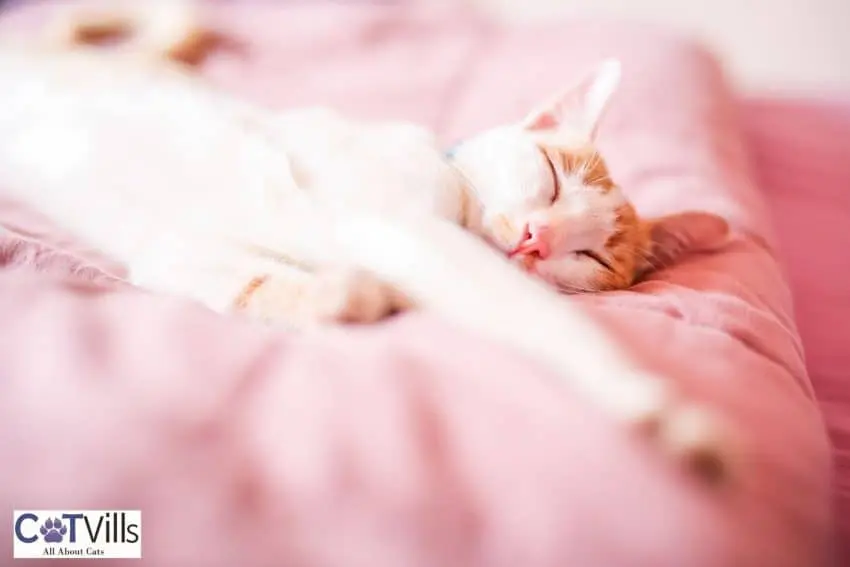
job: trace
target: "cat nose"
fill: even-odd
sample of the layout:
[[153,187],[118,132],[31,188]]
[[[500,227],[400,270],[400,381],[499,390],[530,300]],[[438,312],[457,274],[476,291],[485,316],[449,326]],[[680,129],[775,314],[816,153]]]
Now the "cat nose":
[[551,229],[548,224],[532,222],[526,225],[523,235],[518,245],[511,251],[510,256],[536,254],[539,258],[544,259],[550,255]]

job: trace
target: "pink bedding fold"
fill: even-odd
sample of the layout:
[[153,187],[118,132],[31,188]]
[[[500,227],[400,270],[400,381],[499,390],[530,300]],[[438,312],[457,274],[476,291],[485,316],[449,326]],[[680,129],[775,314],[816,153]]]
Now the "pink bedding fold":
[[[694,46],[652,30],[609,23],[580,22],[530,30],[507,30],[420,6],[256,5],[210,7],[212,15],[253,34],[250,61],[221,59],[209,67],[210,76],[237,93],[275,105],[332,103],[361,116],[411,118],[434,126],[447,142],[512,117],[605,55],[623,59],[625,80],[602,134],[612,171],[643,212],[654,214],[699,207],[729,217],[739,238],[721,253],[692,258],[627,291],[579,298],[584,307],[647,364],[723,415],[736,432],[736,484],[719,493],[705,491],[575,396],[531,360],[451,328],[424,312],[361,330],[331,330],[295,337],[212,313],[189,302],[116,286],[94,268],[62,255],[58,247],[109,270],[111,266],[41,228],[30,230],[26,213],[2,206],[0,220],[39,237],[50,249],[6,237],[0,255],[9,267],[0,272],[0,502],[11,508],[142,508],[144,520],[144,564],[166,566],[485,566],[810,567],[828,562],[831,538],[829,449],[793,320],[789,290],[776,259],[763,196],[752,181],[730,97],[714,59]],[[10,538],[0,539],[0,556],[11,557]]]

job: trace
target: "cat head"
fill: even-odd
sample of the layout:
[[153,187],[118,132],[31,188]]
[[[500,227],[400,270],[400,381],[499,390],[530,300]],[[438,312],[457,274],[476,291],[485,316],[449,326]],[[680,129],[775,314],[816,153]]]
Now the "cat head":
[[595,145],[598,126],[620,81],[620,63],[609,59],[587,77],[530,113],[519,123],[494,128],[464,142],[455,148],[452,158],[478,198],[481,209],[480,226],[473,227],[527,270],[565,291],[596,291],[626,288],[653,267],[666,266],[689,252],[716,248],[725,242],[729,228],[724,219],[710,213],[688,212],[657,218],[642,218],[612,179],[605,162]]

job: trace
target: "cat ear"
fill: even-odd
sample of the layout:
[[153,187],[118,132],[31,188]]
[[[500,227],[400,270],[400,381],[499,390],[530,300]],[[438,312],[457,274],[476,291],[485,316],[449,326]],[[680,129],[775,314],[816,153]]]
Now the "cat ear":
[[598,127],[613,94],[619,86],[621,73],[621,63],[615,59],[608,59],[599,65],[595,71],[576,84],[557,95],[546,104],[528,114],[521,123],[525,129],[536,131],[546,130],[555,131],[569,131],[570,135],[578,135],[589,141],[594,141]]
[[685,255],[693,252],[708,251],[719,248],[727,242],[729,231],[728,223],[722,218],[714,214],[703,212],[683,212],[646,221],[651,242],[651,252],[646,259],[649,265],[656,268],[666,267]]

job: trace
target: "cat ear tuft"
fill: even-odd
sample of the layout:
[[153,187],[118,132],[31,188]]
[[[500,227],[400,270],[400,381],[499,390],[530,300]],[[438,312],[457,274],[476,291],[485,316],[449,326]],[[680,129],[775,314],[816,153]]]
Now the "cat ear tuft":
[[714,214],[703,212],[682,212],[646,221],[648,225],[652,248],[650,256],[647,260],[649,264],[657,268],[665,267],[677,261],[681,257],[690,253],[709,251],[719,248],[728,241],[729,227],[726,220]]
[[570,135],[583,137],[588,141],[594,141],[600,123],[614,93],[619,86],[621,74],[621,63],[615,59],[609,59],[602,62],[594,71],[576,84],[560,93],[548,102],[526,116],[521,123],[525,129],[536,131],[568,131]]

